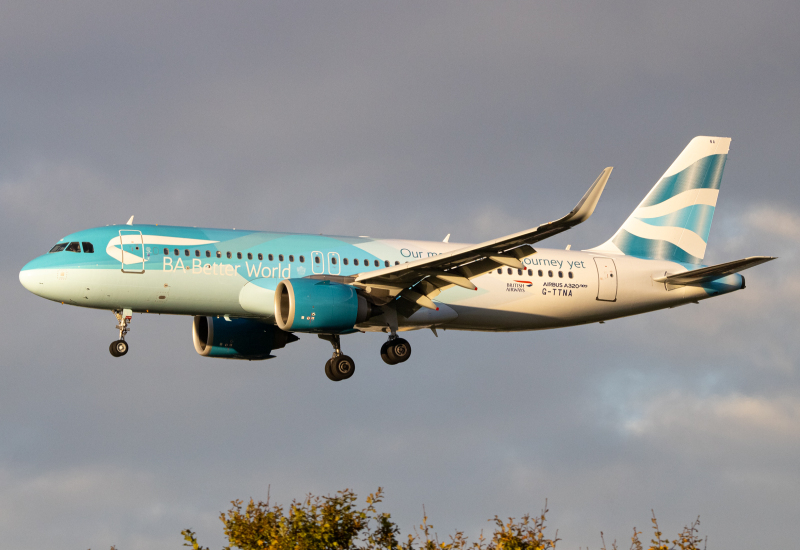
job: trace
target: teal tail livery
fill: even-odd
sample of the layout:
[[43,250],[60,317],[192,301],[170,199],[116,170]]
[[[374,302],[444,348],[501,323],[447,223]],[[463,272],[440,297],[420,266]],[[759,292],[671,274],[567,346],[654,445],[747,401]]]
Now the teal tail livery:
[[350,379],[355,370],[355,360],[342,351],[342,336],[377,332],[386,335],[379,354],[384,363],[395,365],[410,359],[411,343],[400,334],[427,328],[437,336],[440,330],[501,332],[542,330],[594,323],[697,302],[746,288],[740,272],[775,258],[755,256],[710,266],[702,264],[731,139],[704,136],[694,138],[611,239],[597,248],[580,251],[542,248],[538,243],[590,219],[613,170],[605,168],[570,213],[551,222],[477,244],[453,243],[449,238],[427,241],[135,224],[132,216],[126,224],[87,229],[64,236],[46,253],[27,263],[18,274],[21,284],[33,294],[63,304],[112,311],[119,337],[108,346],[111,356],[122,357],[129,352],[127,337],[135,314],[168,314],[190,316],[192,343],[199,356],[223,359],[263,360],[304,335],[315,335],[331,343],[333,351],[323,370],[331,381]]
[[700,264],[704,257],[731,138],[700,136],[692,140],[611,239],[594,250],[651,259],[670,260],[683,263]]

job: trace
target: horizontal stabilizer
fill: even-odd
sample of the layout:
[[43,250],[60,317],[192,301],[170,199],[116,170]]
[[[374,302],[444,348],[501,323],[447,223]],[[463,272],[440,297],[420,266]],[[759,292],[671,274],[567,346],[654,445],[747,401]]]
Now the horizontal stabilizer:
[[767,262],[776,259],[775,257],[758,256],[738,260],[695,270],[688,271],[681,273],[654,278],[654,281],[661,282],[672,285],[697,285],[713,281],[721,278]]

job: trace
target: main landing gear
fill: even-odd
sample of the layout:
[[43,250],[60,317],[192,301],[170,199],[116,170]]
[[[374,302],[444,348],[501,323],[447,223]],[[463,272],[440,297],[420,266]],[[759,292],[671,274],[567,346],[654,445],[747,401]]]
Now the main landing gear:
[[131,330],[129,326],[132,318],[132,311],[129,309],[124,309],[122,310],[114,310],[113,312],[118,322],[116,328],[119,329],[119,339],[111,343],[109,347],[109,350],[112,356],[117,357],[123,356],[127,353],[129,348],[127,343],[125,340],[125,334]]
[[[336,334],[319,334],[319,338],[329,341],[333,347],[334,350],[332,358],[327,361],[325,365],[325,373],[328,378],[333,381],[341,381],[349,378],[354,374],[355,366],[353,359],[342,352],[340,346],[340,335]],[[407,361],[410,357],[411,353],[411,347],[408,341],[399,337],[395,333],[390,336],[388,341],[381,346],[380,353],[382,358],[387,364],[394,365]]]
[[340,348],[340,335],[336,334],[320,334],[319,337],[330,342],[334,349],[332,358],[327,361],[325,365],[325,373],[330,380],[335,381],[341,381],[349,378],[354,374],[355,368],[355,364],[352,358],[343,354]]
[[386,342],[381,346],[380,353],[381,357],[386,364],[393,365],[404,362],[410,358],[411,352],[411,345],[404,339],[399,337],[395,334]]

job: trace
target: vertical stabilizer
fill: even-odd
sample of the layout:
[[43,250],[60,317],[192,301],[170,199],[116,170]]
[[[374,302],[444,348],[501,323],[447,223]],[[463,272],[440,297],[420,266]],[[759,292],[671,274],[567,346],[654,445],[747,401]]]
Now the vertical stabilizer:
[[651,259],[662,259],[685,263],[700,264],[704,256],[731,138],[698,136],[691,141],[612,238],[592,251],[613,254],[622,254]]

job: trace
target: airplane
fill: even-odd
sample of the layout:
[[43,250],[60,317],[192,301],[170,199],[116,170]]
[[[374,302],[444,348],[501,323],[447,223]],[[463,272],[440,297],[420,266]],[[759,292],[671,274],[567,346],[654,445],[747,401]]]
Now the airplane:
[[203,357],[254,360],[273,358],[272,352],[298,340],[297,333],[315,335],[332,343],[333,355],[325,364],[325,375],[334,382],[351,378],[356,362],[341,351],[341,335],[378,331],[388,335],[379,352],[388,365],[408,361],[412,346],[398,333],[421,329],[479,331],[500,332],[542,330],[593,323],[693,303],[746,288],[740,271],[776,258],[758,255],[713,266],[702,265],[731,138],[697,136],[686,147],[615,234],[602,245],[582,251],[545,249],[531,246],[586,221],[594,211],[613,168],[605,168],[573,210],[561,218],[527,230],[477,244],[425,241],[133,224],[133,216],[127,224],[93,228],[64,236],[50,251],[26,264],[18,275],[23,286],[36,295],[64,304],[113,311],[120,337],[108,347],[114,358],[126,355],[133,313],[192,315],[194,349]]

